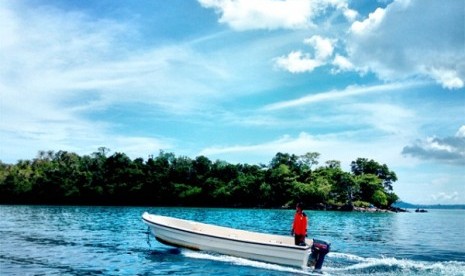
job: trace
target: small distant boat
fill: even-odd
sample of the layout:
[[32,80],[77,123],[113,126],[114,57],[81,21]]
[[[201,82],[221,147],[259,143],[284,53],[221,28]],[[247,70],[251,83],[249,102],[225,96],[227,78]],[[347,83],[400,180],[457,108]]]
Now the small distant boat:
[[294,245],[294,238],[290,236],[286,236],[260,233],[242,230],[170,217],[155,215],[145,212],[142,216],[143,220],[149,227],[152,233],[159,242],[167,245],[195,250],[207,251],[244,258],[277,264],[302,267],[313,267],[316,269],[321,269],[325,256],[330,251],[330,244],[320,240],[310,239],[306,239],[306,246],[300,246]]
[[418,208],[414,211],[417,212],[423,213],[428,212],[428,211],[424,209],[420,209]]

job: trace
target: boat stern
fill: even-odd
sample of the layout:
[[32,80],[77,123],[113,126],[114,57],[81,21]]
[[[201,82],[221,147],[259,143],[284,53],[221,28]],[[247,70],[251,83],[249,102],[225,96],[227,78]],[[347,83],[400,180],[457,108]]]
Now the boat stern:
[[307,266],[309,267],[313,267],[318,270],[321,269],[326,255],[330,250],[330,243],[325,241],[314,239],[311,248],[311,253],[308,258]]

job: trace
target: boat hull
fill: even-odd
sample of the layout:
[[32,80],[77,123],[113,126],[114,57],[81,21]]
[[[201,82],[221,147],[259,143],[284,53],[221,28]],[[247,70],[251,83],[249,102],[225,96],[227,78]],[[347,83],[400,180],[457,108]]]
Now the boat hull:
[[306,267],[311,251],[311,246],[312,240],[307,240],[307,246],[296,246],[292,237],[259,233],[205,224],[192,221],[183,220],[144,213],[143,218],[144,222],[149,226],[152,233],[156,238],[160,242],[168,245],[196,250],[207,251],[265,262],[291,266]]

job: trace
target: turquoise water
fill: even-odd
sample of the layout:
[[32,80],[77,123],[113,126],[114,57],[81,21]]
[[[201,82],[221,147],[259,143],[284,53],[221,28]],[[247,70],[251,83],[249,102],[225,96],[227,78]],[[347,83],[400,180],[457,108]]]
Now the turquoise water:
[[[277,234],[288,235],[293,215],[293,210],[236,209],[107,207],[11,206],[0,206],[0,275],[7,275],[278,275],[315,274],[311,271],[209,253],[175,249],[161,244],[147,234],[147,226],[140,220],[143,211],[243,229]],[[323,269],[324,275],[465,275],[465,210],[429,210],[429,213],[359,213],[307,211],[310,219],[310,236],[332,242],[332,252],[328,254]]]

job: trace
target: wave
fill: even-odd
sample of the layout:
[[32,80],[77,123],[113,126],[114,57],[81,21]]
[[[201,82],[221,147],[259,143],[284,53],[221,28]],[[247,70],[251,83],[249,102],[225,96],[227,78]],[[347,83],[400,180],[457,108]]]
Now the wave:
[[246,266],[294,274],[309,275],[372,275],[434,275],[448,275],[452,276],[459,275],[464,275],[465,267],[465,262],[452,261],[442,262],[435,262],[417,261],[405,259],[388,258],[382,257],[377,258],[373,257],[363,257],[346,253],[332,252],[328,254],[322,271],[315,272],[310,269],[300,268],[296,268],[273,264],[236,257],[185,250],[180,253],[189,258],[202,259],[230,263],[236,265]]
[[321,275],[321,273],[317,273],[309,271],[305,271],[301,269],[289,267],[273,264],[257,261],[236,257],[224,255],[213,255],[213,254],[190,251],[187,250],[182,252],[183,255],[190,258],[210,260],[229,263],[236,265],[246,266],[259,268],[263,269],[283,272],[287,272],[295,274],[310,275]]
[[383,275],[396,275],[400,274],[407,275],[464,275],[465,267],[465,262],[453,261],[434,262],[422,261],[418,261],[406,259],[398,259],[390,257],[362,257],[350,254],[336,252],[332,252],[328,254],[325,270],[333,274],[339,274],[362,275],[375,273]]

